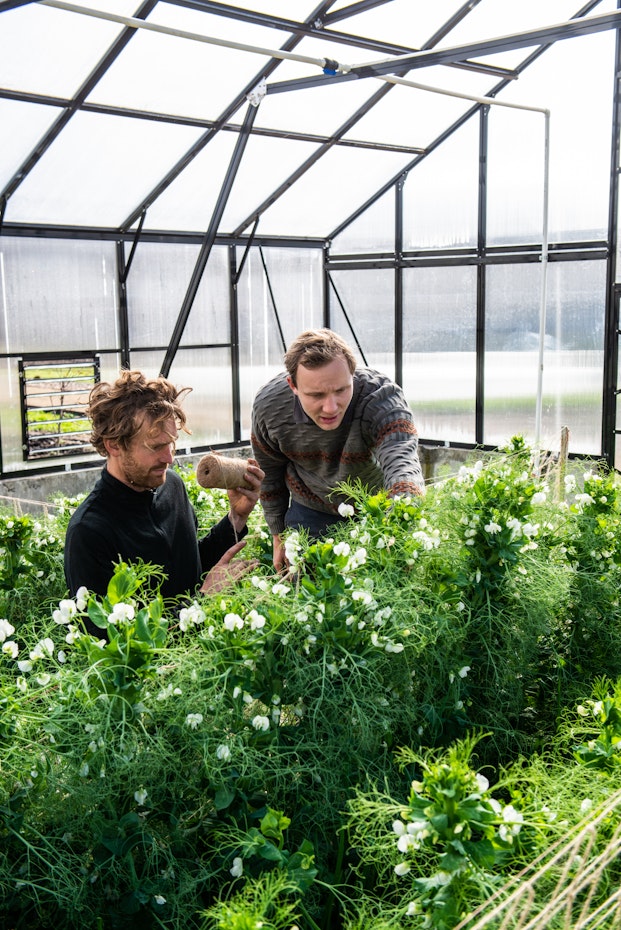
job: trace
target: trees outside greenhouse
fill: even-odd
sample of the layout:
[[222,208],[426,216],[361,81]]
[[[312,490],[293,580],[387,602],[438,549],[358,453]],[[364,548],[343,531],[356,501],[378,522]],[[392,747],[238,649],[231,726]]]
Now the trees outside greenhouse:
[[[191,386],[192,450],[247,443],[253,393],[281,364],[283,348],[304,327],[329,324],[356,345],[361,362],[380,367],[402,384],[415,413],[421,439],[432,444],[496,447],[518,430],[546,449],[557,449],[561,428],[570,428],[570,452],[616,461],[617,324],[618,12],[615,0],[506,3],[394,0],[356,2],[224,4],[198,0],[69,4],[61,0],[0,2],[0,113],[5,130],[0,158],[1,258],[0,473],[10,475],[89,464],[93,455],[70,436],[85,396],[60,415],[53,400],[32,411],[23,392],[22,364],[49,364],[95,365],[102,379],[129,365]],[[32,455],[30,421],[62,441]]]

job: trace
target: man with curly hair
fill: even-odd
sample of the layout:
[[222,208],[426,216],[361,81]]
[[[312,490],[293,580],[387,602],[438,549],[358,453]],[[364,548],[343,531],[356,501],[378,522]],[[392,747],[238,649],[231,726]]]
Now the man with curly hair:
[[148,380],[141,371],[124,370],[116,381],[96,383],[90,394],[88,412],[92,424],[91,443],[107,460],[97,484],[69,520],[65,546],[65,576],[72,595],[82,586],[99,595],[105,595],[116,563],[141,561],[162,567],[166,577],[161,587],[162,597],[174,598],[185,593],[215,591],[252,568],[255,562],[232,559],[245,546],[246,522],[257,501],[263,472],[255,460],[250,458],[244,478],[250,488],[229,489],[230,512],[203,537],[198,539],[198,521],[182,479],[171,469],[179,431],[189,432],[181,402],[191,388],[178,389],[164,377]]

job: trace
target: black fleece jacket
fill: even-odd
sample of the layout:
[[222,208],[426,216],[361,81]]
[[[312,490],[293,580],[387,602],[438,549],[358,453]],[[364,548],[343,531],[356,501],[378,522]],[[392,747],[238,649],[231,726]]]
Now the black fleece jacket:
[[[164,484],[155,490],[138,492],[111,476],[104,466],[100,478],[91,492],[71,517],[67,530],[64,555],[65,577],[72,597],[81,586],[101,596],[105,595],[113,570],[113,563],[121,561],[130,562],[139,559],[162,567],[168,577],[161,586],[162,597],[169,598],[194,592],[201,582],[201,576],[211,568],[236,541],[234,530],[227,515],[199,541],[197,518],[182,480],[174,471],[169,470]],[[236,538],[241,539],[248,532],[245,528]]]

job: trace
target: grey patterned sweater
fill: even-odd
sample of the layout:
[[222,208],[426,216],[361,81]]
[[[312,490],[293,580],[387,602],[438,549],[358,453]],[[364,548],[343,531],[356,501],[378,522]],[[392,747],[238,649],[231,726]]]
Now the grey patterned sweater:
[[366,368],[357,368],[353,376],[353,396],[341,425],[336,430],[322,430],[306,415],[287,382],[285,372],[278,375],[259,390],[253,403],[251,441],[254,455],[265,473],[260,498],[271,535],[282,534],[290,497],[309,508],[326,513],[336,513],[344,497],[333,492],[336,485],[348,478],[359,478],[371,493],[383,488],[394,494],[421,495],[424,490],[424,481],[418,455],[418,438],[411,411],[401,388],[380,372]]

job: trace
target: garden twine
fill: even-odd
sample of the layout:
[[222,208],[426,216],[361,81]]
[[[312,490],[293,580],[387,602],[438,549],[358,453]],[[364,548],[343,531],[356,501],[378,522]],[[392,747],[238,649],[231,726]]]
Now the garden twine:
[[206,488],[231,489],[241,487],[248,489],[252,487],[243,479],[249,463],[245,460],[226,457],[209,452],[199,462],[196,469],[196,479],[199,485]]

